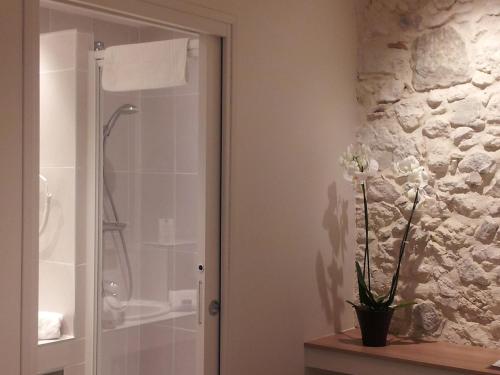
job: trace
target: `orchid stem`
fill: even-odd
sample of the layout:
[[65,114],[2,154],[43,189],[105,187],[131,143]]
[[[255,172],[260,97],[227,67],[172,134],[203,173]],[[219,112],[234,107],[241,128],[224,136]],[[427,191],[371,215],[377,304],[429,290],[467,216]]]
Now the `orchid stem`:
[[368,218],[368,208],[366,192],[365,183],[364,181],[361,185],[362,187],[364,205],[365,233],[365,247],[364,260],[363,277],[365,277],[366,268],[367,266],[368,280],[368,287],[371,292],[371,278],[370,265],[369,244],[368,233],[369,229]]
[[399,255],[398,264],[395,275],[396,279],[393,295],[395,295],[399,278],[400,268],[403,256],[404,256],[405,249],[413,216],[418,202],[418,198],[419,192],[417,187],[416,192],[415,199],[413,203],[412,210],[410,214],[403,239],[401,245]]

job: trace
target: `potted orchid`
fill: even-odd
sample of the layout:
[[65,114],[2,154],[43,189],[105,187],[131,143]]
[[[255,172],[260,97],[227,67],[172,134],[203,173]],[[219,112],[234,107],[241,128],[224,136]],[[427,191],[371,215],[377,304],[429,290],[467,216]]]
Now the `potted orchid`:
[[409,200],[413,202],[412,207],[399,249],[396,267],[389,290],[385,294],[379,295],[372,289],[369,244],[368,234],[369,230],[368,202],[367,197],[367,181],[378,173],[378,162],[371,158],[369,146],[364,145],[350,145],[345,153],[340,157],[340,163],[345,169],[345,178],[353,183],[354,188],[360,186],[363,198],[365,239],[363,265],[356,260],[355,264],[359,296],[359,305],[347,300],[355,309],[362,334],[363,346],[385,346],[390,323],[395,309],[406,307],[415,304],[411,302],[394,304],[400,274],[401,264],[409,238],[412,219],[418,204],[423,201],[428,180],[428,174],[415,157],[411,156],[404,159],[394,165],[396,174],[406,179],[403,186],[405,194]]

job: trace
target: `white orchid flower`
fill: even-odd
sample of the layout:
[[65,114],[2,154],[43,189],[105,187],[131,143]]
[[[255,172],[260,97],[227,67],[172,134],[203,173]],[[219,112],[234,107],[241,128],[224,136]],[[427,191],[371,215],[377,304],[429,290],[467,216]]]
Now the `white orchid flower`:
[[428,184],[429,177],[427,172],[424,167],[419,167],[415,169],[411,172],[411,173],[407,175],[407,183],[411,185],[415,188],[425,188]]
[[419,193],[418,198],[418,202],[416,203],[420,204],[429,196],[424,188],[418,188],[414,185],[409,184],[405,184],[404,187],[404,194],[407,198],[407,199],[412,202],[415,200],[417,189]]
[[378,162],[370,157],[371,151],[367,145],[349,145],[347,150],[340,158],[340,163],[344,168],[344,178],[350,182],[364,184],[369,177],[375,176],[379,168]]
[[422,166],[414,156],[410,156],[395,164],[395,171],[401,176],[405,176],[407,180],[404,186],[405,194],[410,201],[414,201],[417,190],[419,194],[419,204],[426,198],[427,194],[425,188],[428,184],[429,176],[426,169]]
[[400,176],[407,176],[412,173],[421,166],[418,160],[413,156],[410,156],[394,164],[394,169],[396,173]]

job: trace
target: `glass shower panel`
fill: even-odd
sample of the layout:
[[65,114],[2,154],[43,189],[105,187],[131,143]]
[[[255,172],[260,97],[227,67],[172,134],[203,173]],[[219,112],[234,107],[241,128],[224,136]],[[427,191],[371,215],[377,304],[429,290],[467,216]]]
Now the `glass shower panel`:
[[[98,343],[98,373],[105,375],[161,375],[177,374],[195,375],[200,373],[197,363],[200,356],[198,302],[200,272],[200,238],[204,224],[201,198],[204,194],[199,175],[200,144],[199,123],[199,61],[196,53],[190,53],[187,65],[188,84],[169,88],[121,92],[100,91],[102,138],[102,251],[100,315],[100,339]],[[122,44],[180,38],[187,36],[175,32],[142,26],[137,33],[128,32],[129,39]],[[130,41],[130,34],[137,38]]]
[[[220,280],[220,240],[221,40],[215,37],[153,26],[147,23],[51,1],[40,7],[40,205],[39,320],[38,373],[44,374],[55,369],[87,375],[213,375],[218,373],[219,327],[218,307]],[[162,53],[158,63],[141,70],[136,67],[151,60],[137,58],[144,55],[129,51],[149,48],[150,57]],[[157,85],[157,76],[141,81],[151,70],[172,78],[171,71],[177,72],[177,81]],[[110,87],[105,73],[124,71],[124,65],[128,71]],[[181,49],[152,49],[150,43],[156,42]],[[126,60],[112,59],[119,51],[125,52]],[[107,70],[114,60],[115,70]],[[164,67],[178,67],[166,72]]]

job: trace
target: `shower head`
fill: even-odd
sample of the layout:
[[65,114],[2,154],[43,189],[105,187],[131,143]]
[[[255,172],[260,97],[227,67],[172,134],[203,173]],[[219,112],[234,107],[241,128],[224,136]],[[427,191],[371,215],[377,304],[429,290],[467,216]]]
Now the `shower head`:
[[110,117],[108,121],[105,125],[103,129],[104,136],[105,138],[109,136],[118,119],[121,115],[129,115],[137,113],[139,110],[135,105],[129,104],[125,104],[121,106],[110,116]]
[[137,107],[135,105],[129,104],[125,104],[118,108],[118,110],[123,114],[134,114],[138,112],[139,111]]

